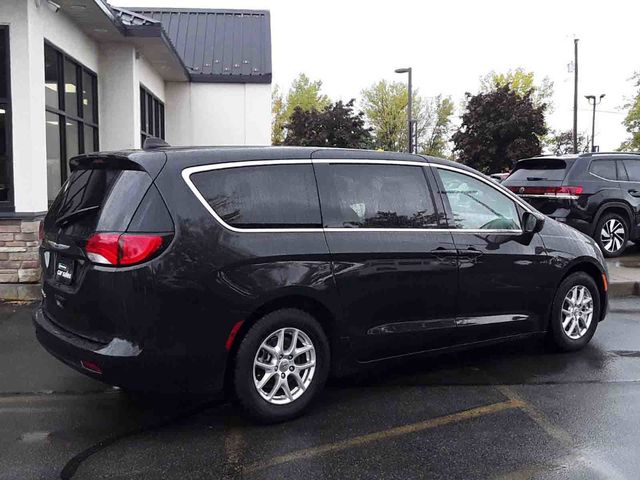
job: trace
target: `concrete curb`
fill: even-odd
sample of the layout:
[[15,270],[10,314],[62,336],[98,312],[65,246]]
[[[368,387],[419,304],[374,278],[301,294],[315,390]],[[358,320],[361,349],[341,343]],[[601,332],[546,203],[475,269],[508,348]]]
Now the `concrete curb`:
[[608,293],[611,298],[617,298],[631,296],[640,296],[640,282],[628,281],[621,282],[615,282],[609,283]]

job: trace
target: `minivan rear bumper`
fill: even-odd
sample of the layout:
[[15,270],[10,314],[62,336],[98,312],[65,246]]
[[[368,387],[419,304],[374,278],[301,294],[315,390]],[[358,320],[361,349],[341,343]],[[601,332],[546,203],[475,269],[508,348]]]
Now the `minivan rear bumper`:
[[[86,339],[61,328],[52,321],[40,306],[33,313],[33,320],[38,341],[49,353],[70,367],[94,379],[132,391],[145,392],[164,392],[169,393],[186,391],[209,392],[221,389],[223,378],[206,378],[210,382],[203,381],[203,376],[194,370],[187,357],[181,357],[151,354],[133,343],[122,339],[114,339],[106,345]],[[101,369],[101,373],[97,373],[84,367],[81,362],[92,362]],[[198,386],[194,387],[194,378]],[[208,373],[215,372],[214,368]]]

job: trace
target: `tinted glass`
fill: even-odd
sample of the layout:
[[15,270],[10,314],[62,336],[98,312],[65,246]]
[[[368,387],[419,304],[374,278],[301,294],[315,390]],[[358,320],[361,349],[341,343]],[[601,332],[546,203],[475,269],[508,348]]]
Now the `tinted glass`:
[[629,160],[625,159],[624,164],[629,180],[629,181],[640,182],[640,160]]
[[513,172],[508,178],[506,182],[511,184],[515,181],[526,181],[563,180],[565,176],[568,167],[567,162],[561,159],[536,159],[522,160],[517,163]]
[[8,98],[8,85],[9,83],[7,67],[8,59],[9,52],[7,47],[7,29],[0,26],[0,98]]
[[8,149],[9,133],[8,112],[6,106],[0,104],[0,201],[5,201],[9,199],[10,183],[9,170],[8,172],[10,158]]
[[425,228],[437,226],[437,217],[422,167],[417,167],[395,165],[351,164],[334,164],[317,167],[320,174],[320,186],[325,227],[341,228]]
[[466,229],[480,229],[520,230],[520,224],[516,206],[512,200],[489,185],[468,175],[463,174],[443,169],[438,169],[443,186],[453,214],[455,227]]
[[60,55],[51,47],[45,44],[45,97],[46,105],[58,109],[59,105],[58,83],[59,77],[59,65]]
[[83,80],[82,83],[83,93],[82,97],[83,109],[83,116],[87,121],[92,122],[96,121],[94,113],[95,109],[94,102],[94,78],[90,74],[83,70],[82,76]]
[[64,78],[65,86],[64,84],[65,98],[65,111],[69,114],[74,115],[78,115],[77,100],[77,87],[78,83],[77,78],[77,65],[65,59],[64,64]]
[[58,115],[46,111],[46,145],[47,167],[47,189],[49,202],[53,201],[60,190],[61,184],[60,156],[61,152],[60,147],[60,119]]
[[190,179],[216,213],[227,223],[235,227],[248,228],[270,227],[274,228],[299,227],[317,227],[321,225],[320,210],[312,165],[275,165],[225,169],[193,174]]
[[590,172],[600,177],[611,180],[617,180],[616,167],[616,162],[613,160],[598,160],[592,162],[590,168]]
[[91,153],[97,151],[97,148],[95,140],[95,128],[84,125],[84,153]]
[[147,126],[146,103],[146,95],[144,89],[140,88],[140,112],[141,130],[143,131],[147,131]]
[[79,153],[79,141],[78,122],[71,120],[66,119],[66,158],[67,162],[65,162],[68,175],[69,171],[69,165],[68,160],[73,157],[77,156]]

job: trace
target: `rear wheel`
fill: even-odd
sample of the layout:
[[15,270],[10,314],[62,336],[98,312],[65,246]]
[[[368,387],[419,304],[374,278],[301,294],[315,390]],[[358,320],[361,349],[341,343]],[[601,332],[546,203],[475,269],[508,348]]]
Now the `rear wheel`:
[[601,249],[605,257],[615,257],[620,255],[624,252],[629,236],[628,222],[620,215],[613,213],[605,213],[599,220],[595,230],[595,238]]
[[554,346],[563,351],[573,351],[581,349],[590,341],[594,334],[600,317],[600,301],[599,292],[594,280],[587,274],[583,272],[576,272],[567,277],[560,285],[556,293],[552,308],[549,333],[551,342]]
[[281,309],[264,316],[247,332],[240,345],[237,354],[234,373],[234,388],[239,401],[249,414],[260,421],[269,423],[283,421],[296,417],[304,411],[322,389],[328,376],[330,357],[328,341],[319,323],[310,315],[298,309]]

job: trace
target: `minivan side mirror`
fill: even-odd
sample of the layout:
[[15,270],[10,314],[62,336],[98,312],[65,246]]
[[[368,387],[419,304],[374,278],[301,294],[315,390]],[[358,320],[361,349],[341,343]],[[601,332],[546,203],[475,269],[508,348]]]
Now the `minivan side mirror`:
[[544,224],[544,217],[540,215],[537,215],[529,211],[525,211],[523,215],[523,229],[525,233],[537,233],[543,228]]

